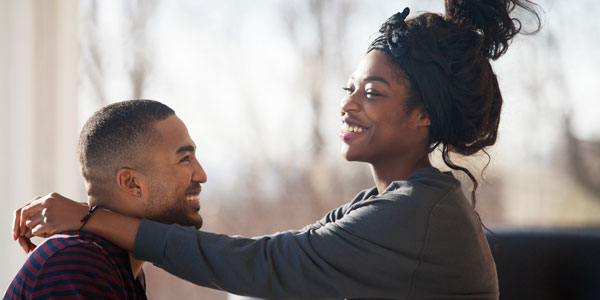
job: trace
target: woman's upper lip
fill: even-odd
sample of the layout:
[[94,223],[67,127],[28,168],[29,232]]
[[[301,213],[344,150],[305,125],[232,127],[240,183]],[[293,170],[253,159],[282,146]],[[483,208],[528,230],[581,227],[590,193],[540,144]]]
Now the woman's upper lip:
[[360,122],[355,119],[348,116],[344,117],[342,117],[342,123],[346,123],[351,126],[358,126],[366,128],[368,128],[368,126]]

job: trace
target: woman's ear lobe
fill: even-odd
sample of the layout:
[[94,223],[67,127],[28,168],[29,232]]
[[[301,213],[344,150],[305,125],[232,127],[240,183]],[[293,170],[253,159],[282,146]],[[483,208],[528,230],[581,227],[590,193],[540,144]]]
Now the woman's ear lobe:
[[431,122],[428,116],[425,116],[424,121],[423,121],[425,126],[430,126],[431,124]]
[[418,124],[421,126],[430,126],[431,124],[431,122],[427,112],[423,109],[421,109],[418,118]]

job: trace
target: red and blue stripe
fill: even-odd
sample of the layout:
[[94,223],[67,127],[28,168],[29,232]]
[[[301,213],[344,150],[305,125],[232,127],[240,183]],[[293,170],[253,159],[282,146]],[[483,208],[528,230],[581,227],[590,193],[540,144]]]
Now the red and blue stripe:
[[133,276],[130,265],[128,253],[115,245],[95,235],[82,232],[69,232],[53,236],[37,247],[27,260],[10,285],[3,298],[4,300],[23,299],[146,299],[145,290],[145,278],[142,270],[136,280]]

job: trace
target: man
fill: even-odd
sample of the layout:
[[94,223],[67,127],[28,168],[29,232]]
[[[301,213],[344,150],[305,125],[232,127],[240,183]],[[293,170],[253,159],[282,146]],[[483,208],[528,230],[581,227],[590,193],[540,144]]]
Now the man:
[[[96,112],[84,125],[79,139],[78,156],[88,195],[88,203],[90,207],[98,206],[130,216],[200,228],[202,224],[199,199],[201,188],[200,184],[206,182],[206,175],[195,157],[195,147],[183,122],[175,115],[173,110],[161,103],[149,100],[132,100],[109,105]],[[95,235],[79,231],[71,231],[51,237],[37,248],[30,256],[9,287],[3,299],[63,298],[68,299],[146,299],[144,276],[141,268],[143,263],[115,245]],[[86,224],[83,219],[80,231]],[[90,210],[89,217],[93,218],[93,211]]]

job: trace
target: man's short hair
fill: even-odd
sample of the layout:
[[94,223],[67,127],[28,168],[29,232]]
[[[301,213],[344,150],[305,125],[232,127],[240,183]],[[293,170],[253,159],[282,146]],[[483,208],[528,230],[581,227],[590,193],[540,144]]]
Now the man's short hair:
[[112,181],[118,170],[124,167],[134,168],[143,167],[147,156],[147,148],[158,134],[152,125],[158,121],[163,120],[174,114],[174,110],[159,102],[151,100],[129,100],[108,105],[94,113],[87,121],[83,127],[80,135],[77,152],[83,175],[86,180],[98,184],[102,184]]

